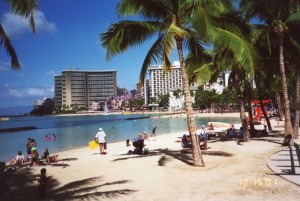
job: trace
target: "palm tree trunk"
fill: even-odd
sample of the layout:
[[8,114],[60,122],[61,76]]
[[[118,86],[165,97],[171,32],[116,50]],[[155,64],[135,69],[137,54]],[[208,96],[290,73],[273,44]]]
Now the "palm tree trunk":
[[296,103],[297,105],[296,109],[294,122],[293,129],[293,137],[294,139],[298,139],[299,122],[299,120],[300,116],[299,118],[300,113],[299,109],[300,99],[300,72],[299,68],[297,73],[296,90]]
[[286,78],[284,60],[284,53],[283,40],[283,36],[280,36],[279,57],[280,67],[280,71],[282,80],[282,84],[283,100],[284,109],[285,121],[285,135],[290,134],[294,133],[293,132],[291,121],[290,112],[290,108],[288,96],[288,92]]
[[[240,86],[241,83],[239,77],[240,71],[238,74],[237,71],[234,75],[234,85],[237,95],[239,105],[240,109],[240,118],[241,120],[244,133],[244,142],[246,142],[250,140],[250,135],[248,127],[247,122],[245,111],[245,104],[243,98],[244,100],[244,97],[241,91]],[[250,111],[249,114],[248,114],[251,119],[252,115],[252,110],[250,107]],[[254,122],[250,121],[250,126],[254,124],[252,123]],[[248,100],[251,99],[251,95],[250,98],[248,95]],[[242,80],[246,83],[248,81]],[[246,88],[242,89],[245,90],[245,89]],[[251,103],[250,104],[251,106]],[[254,126],[253,127],[254,129]]]
[[259,96],[259,100],[261,109],[263,113],[264,117],[270,132],[274,131],[272,129],[272,128],[269,118],[267,115],[263,105],[262,98],[263,97]]
[[244,142],[248,142],[250,140],[250,136],[249,129],[248,129],[246,117],[245,112],[244,102],[241,99],[240,104],[240,117],[242,124],[242,125],[244,132]]
[[186,70],[185,63],[183,55],[182,43],[182,39],[177,39],[176,41],[177,45],[177,49],[180,62],[181,74],[182,72],[183,91],[185,103],[185,108],[187,115],[187,121],[188,127],[192,142],[192,147],[193,165],[196,166],[205,166],[200,148],[199,140],[196,131],[196,125],[195,123],[193,111],[191,97],[188,80]]
[[284,116],[282,108],[281,99],[280,95],[278,91],[276,91],[276,101],[278,108],[278,113],[280,117],[280,120],[284,119]]
[[257,90],[260,104],[265,120],[266,123],[270,132],[274,131],[272,130],[272,126],[270,122],[270,120],[265,111],[263,106],[262,97],[262,87],[261,80],[259,76],[256,76]]
[[[256,135],[256,131],[254,126],[253,115],[251,102],[252,98],[252,94],[251,87],[249,87],[250,83],[246,80],[244,80],[245,86],[248,86],[246,87],[245,87],[244,91],[248,91],[247,98],[249,107],[248,108],[248,113],[250,122],[249,127],[250,125],[250,130],[249,132],[253,135],[255,136]],[[244,106],[244,102],[241,100],[239,101],[243,102],[240,104],[243,104],[241,108],[241,109],[245,109]]]

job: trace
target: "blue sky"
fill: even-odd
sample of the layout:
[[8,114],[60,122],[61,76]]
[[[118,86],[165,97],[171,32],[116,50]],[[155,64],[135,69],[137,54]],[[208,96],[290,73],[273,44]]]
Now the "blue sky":
[[27,22],[11,14],[4,1],[0,1],[0,16],[1,23],[8,35],[18,55],[21,66],[20,70],[12,70],[10,64],[10,59],[7,55],[5,50],[1,47],[0,52],[0,107],[15,106],[33,105],[35,100],[54,96],[54,80],[53,75],[61,74],[61,71],[73,68],[77,68],[80,70],[117,70],[117,79],[119,87],[124,87],[128,89],[134,89],[138,81],[140,69],[144,58],[151,44],[151,41],[144,43],[142,46],[130,48],[127,52],[116,56],[107,62],[105,56],[106,50],[101,47],[99,39],[99,34],[103,32],[108,28],[109,24],[121,20],[117,17],[116,8],[117,0],[52,0],[50,1],[39,1],[39,9],[35,16],[36,28],[35,35],[31,32]]

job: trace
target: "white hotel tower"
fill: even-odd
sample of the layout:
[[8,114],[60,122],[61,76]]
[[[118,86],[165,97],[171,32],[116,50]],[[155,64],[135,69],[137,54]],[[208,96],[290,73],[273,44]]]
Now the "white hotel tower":
[[163,72],[163,66],[161,65],[150,65],[148,69],[150,74],[149,85],[149,89],[150,91],[149,96],[152,97],[156,97],[159,95],[167,94],[171,88],[180,87],[182,87],[182,78],[181,74],[180,65],[178,61],[175,61],[172,66],[172,69],[169,71]]

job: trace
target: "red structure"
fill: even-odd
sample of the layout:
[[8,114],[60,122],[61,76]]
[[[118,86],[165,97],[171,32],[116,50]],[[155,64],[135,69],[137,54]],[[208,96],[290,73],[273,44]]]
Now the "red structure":
[[[260,122],[262,117],[264,117],[263,114],[262,108],[260,104],[260,101],[258,100],[251,100],[251,103],[253,115],[253,120],[256,122]],[[269,111],[268,109],[271,104],[272,106],[272,100],[270,99],[266,99],[268,100],[262,100],[264,110],[268,115]]]

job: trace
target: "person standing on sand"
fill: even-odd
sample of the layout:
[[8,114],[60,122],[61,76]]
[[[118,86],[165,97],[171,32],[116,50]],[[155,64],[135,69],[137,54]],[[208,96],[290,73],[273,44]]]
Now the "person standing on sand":
[[99,144],[100,152],[100,154],[106,154],[105,150],[104,152],[106,141],[106,135],[104,131],[103,132],[102,128],[99,128],[99,129],[95,137],[95,140],[96,138]]
[[44,168],[43,167],[40,171],[41,175],[40,173],[40,177],[38,181],[39,183],[38,189],[38,193],[40,198],[45,198],[47,193],[47,184],[46,169]]
[[31,153],[31,149],[32,145],[31,142],[31,138],[28,138],[27,140],[26,147],[27,153],[30,157]]

